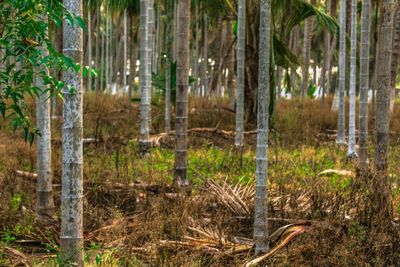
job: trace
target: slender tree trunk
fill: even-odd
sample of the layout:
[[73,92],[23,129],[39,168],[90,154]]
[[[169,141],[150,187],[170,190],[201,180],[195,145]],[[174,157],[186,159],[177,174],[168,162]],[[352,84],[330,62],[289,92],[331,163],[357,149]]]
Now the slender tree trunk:
[[244,92],[245,70],[245,40],[246,32],[245,34],[246,24],[246,0],[239,0],[238,5],[238,17],[237,40],[237,80],[236,103],[236,124],[235,147],[243,147],[244,134]]
[[[51,157],[51,132],[50,105],[51,107],[50,98],[50,92],[46,91],[45,84],[39,75],[35,79],[36,86],[42,90],[36,101],[36,108],[37,126],[41,135],[37,137],[37,172],[38,176],[37,181],[37,191],[36,214],[38,220],[47,220],[51,218],[55,210],[53,196],[52,178]],[[48,53],[46,45],[42,43],[41,49],[42,57],[47,57]],[[49,70],[45,68],[41,71],[45,71],[49,75]],[[43,21],[47,21],[47,17],[43,16]]]
[[127,16],[127,12],[128,11],[124,10],[123,17],[123,29],[124,33],[123,38],[124,47],[123,62],[123,69],[122,73],[123,81],[123,85],[124,91],[126,90],[127,82],[127,70],[128,52],[128,24],[127,20],[128,20]]
[[[96,70],[98,71],[100,70],[102,61],[101,62],[100,53],[101,44],[100,31],[101,22],[100,11],[100,7],[99,5],[96,9],[96,14],[97,18],[96,23],[97,21],[96,30],[96,46],[95,53],[96,63],[95,61]],[[99,84],[99,83],[101,80],[101,75],[99,75],[99,76],[95,78],[95,91],[98,91],[100,87]]]
[[[322,98],[321,99],[321,100],[323,104],[325,100],[325,96],[327,92],[327,73],[330,50],[330,47],[331,37],[329,32],[326,28],[324,31],[324,53],[323,51],[324,57],[322,70],[321,77]],[[327,0],[326,3],[326,8],[329,15],[331,14],[331,0]]]
[[376,115],[375,125],[376,129],[375,162],[375,167],[376,175],[374,176],[373,195],[374,204],[373,215],[381,227],[385,228],[391,223],[392,215],[391,187],[388,172],[388,156],[389,134],[390,110],[390,95],[391,85],[390,87],[391,78],[390,67],[393,36],[393,0],[382,0],[381,14],[382,18],[382,22],[380,28],[380,48],[378,56],[379,65],[379,69],[377,77]]
[[188,186],[189,184],[187,177],[187,137],[188,103],[188,87],[189,65],[190,21],[190,0],[179,0],[178,7],[178,19],[177,52],[177,80],[176,103],[176,119],[175,117],[176,140],[174,174],[174,183],[179,186]]
[[[107,77],[106,66],[108,66],[104,64],[106,60],[107,56],[106,50],[108,49],[106,45],[106,35],[107,31],[106,31],[103,30],[102,34],[101,32],[101,60],[99,63],[101,73],[100,76],[100,87],[99,87],[102,92],[103,92],[104,88],[104,78]],[[102,23],[103,24],[105,23],[107,26],[107,21],[106,21]],[[102,21],[101,18],[100,21]]]
[[109,20],[110,22],[109,15],[109,3],[106,3],[106,14],[105,18],[106,22],[105,33],[105,62],[103,61],[105,64],[105,89],[106,91],[108,87],[110,82],[109,80],[109,76],[110,54],[110,45],[109,47],[110,40],[109,42],[110,36],[110,32],[109,27],[110,29],[110,25]]
[[[229,52],[227,60],[226,67],[228,74],[226,78],[227,82],[226,83],[226,87],[228,91],[229,96],[228,107],[232,109],[236,108],[235,107],[236,98],[235,73],[235,58],[234,49],[232,48]],[[232,16],[229,16],[227,20],[227,22],[226,49],[229,49],[229,46],[233,43],[234,39],[233,30],[232,26],[233,18]]]
[[[65,85],[63,92],[64,99],[63,112],[62,141],[63,156],[62,154],[62,168],[61,219],[61,258],[64,262],[68,262],[75,266],[83,266],[83,159],[83,145],[82,138],[83,134],[82,107],[82,74],[70,71],[64,71],[64,80],[66,84],[75,89],[74,93]],[[64,21],[63,31],[64,33],[64,44],[63,53],[68,56],[81,65],[83,60],[83,33],[81,28],[76,24],[72,27]],[[82,4],[80,0],[64,0],[64,5],[68,11],[77,16],[82,16]]]
[[198,93],[199,69],[199,56],[200,58],[199,51],[199,37],[200,35],[198,14],[199,10],[198,6],[198,2],[199,1],[195,0],[195,25],[195,51],[193,70],[193,76],[195,77],[196,81],[193,86],[195,94]]
[[356,29],[357,25],[357,9],[356,0],[352,0],[351,5],[351,44],[350,67],[350,94],[349,92],[350,97],[349,118],[349,135],[348,148],[347,157],[357,157],[356,148],[355,150],[356,140],[355,136],[356,128],[355,122],[356,120],[356,100],[355,102],[356,94],[356,69],[357,35]]
[[301,92],[301,98],[304,99],[307,94],[309,70],[310,64],[310,53],[312,37],[313,23],[313,18],[310,17],[305,20],[304,33],[303,55],[302,75]]
[[171,23],[173,19],[173,14],[172,13],[174,9],[172,1],[166,0],[167,17],[166,28],[167,41],[166,42],[166,51],[167,55],[166,60],[166,81],[165,104],[165,131],[168,133],[171,129],[171,69],[172,53],[173,47],[172,49],[174,35],[171,31]]
[[283,72],[283,68],[278,66],[277,71],[277,101],[280,102],[281,96],[281,89],[282,91],[281,84],[283,83],[281,83]]
[[[299,47],[298,43],[300,32],[299,26],[295,26],[292,31],[291,35],[292,40],[292,44],[291,49],[293,54],[294,53],[296,56],[299,52],[298,46]],[[296,70],[295,68],[291,68],[290,75],[290,81],[291,85],[293,88],[296,87],[297,79],[297,75]]]
[[90,72],[92,64],[92,49],[93,51],[92,42],[92,24],[91,17],[90,2],[89,0],[88,9],[88,20],[87,25],[88,39],[88,43],[87,47],[88,51],[87,50],[88,56],[88,63],[89,73],[87,76],[86,91],[91,91],[92,89],[92,78],[90,74]]
[[158,2],[157,7],[157,13],[156,30],[155,53],[153,65],[153,71],[157,73],[159,72],[160,66],[160,61],[161,55],[160,57],[161,51],[161,27],[162,27],[161,22],[161,17],[160,2]]
[[260,15],[259,38],[259,58],[258,93],[258,114],[257,118],[258,122],[257,138],[256,179],[256,188],[253,238],[255,243],[255,248],[256,254],[268,251],[269,249],[268,234],[267,207],[267,181],[268,159],[268,139],[269,107],[270,97],[269,93],[270,87],[270,46],[271,16],[271,4],[270,0],[260,0]]
[[338,123],[338,130],[336,144],[346,144],[345,135],[345,89],[346,67],[346,0],[341,0],[340,5],[340,22],[339,20],[340,28],[339,63],[339,100]]
[[208,67],[208,21],[207,14],[203,14],[203,34],[202,39],[203,58],[201,68],[201,90],[205,96],[208,92],[208,77],[207,73]]
[[140,82],[141,104],[140,108],[141,126],[140,131],[139,150],[143,155],[149,153],[150,144],[149,137],[149,117],[151,101],[150,95],[150,70],[148,62],[150,53],[149,52],[148,39],[149,41],[148,26],[149,26],[148,19],[148,2],[145,0],[141,0],[140,3]]
[[394,21],[393,42],[392,54],[391,69],[391,93],[390,112],[393,113],[394,104],[395,100],[396,86],[396,82],[398,70],[398,66],[400,50],[400,3],[397,2],[393,5],[395,5],[394,12],[395,10],[394,17]]
[[147,78],[148,88],[149,92],[148,93],[149,100],[148,115],[147,120],[148,118],[149,131],[151,131],[152,127],[151,105],[152,91],[152,82],[151,80],[153,67],[152,61],[153,53],[153,49],[154,33],[153,35],[154,27],[154,0],[148,0],[148,7],[147,5],[148,11],[148,41],[147,39],[148,53],[149,53],[148,58],[147,65],[148,63],[148,74]]
[[369,61],[370,39],[370,0],[363,0],[362,3],[361,26],[360,63],[360,90],[359,113],[359,162],[358,166],[360,170],[364,172],[368,171],[369,166],[368,153],[368,102],[369,80]]
[[129,98],[133,97],[133,92],[135,83],[136,69],[137,53],[138,53],[137,49],[138,49],[136,44],[135,43],[136,33],[134,36],[133,23],[133,17],[131,14],[129,17],[130,23],[129,21],[130,29],[130,35],[129,33],[130,39],[130,50],[129,48],[130,54],[130,58],[129,63],[130,61],[129,72],[129,80],[130,78],[128,91],[129,93]]

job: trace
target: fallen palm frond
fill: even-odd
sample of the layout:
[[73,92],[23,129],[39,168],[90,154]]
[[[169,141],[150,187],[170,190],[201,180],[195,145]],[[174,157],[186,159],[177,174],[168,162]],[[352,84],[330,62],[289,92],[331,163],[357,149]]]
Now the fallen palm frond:
[[246,217],[250,215],[250,207],[254,200],[255,192],[254,187],[250,185],[253,184],[250,182],[245,185],[240,184],[240,181],[234,186],[229,185],[225,180],[222,186],[212,180],[207,180],[208,190],[211,193],[216,197],[219,202],[230,210],[237,216],[246,216]]
[[348,176],[353,177],[354,175],[354,173],[350,171],[346,170],[341,170],[327,169],[329,170],[325,170],[319,173],[318,172],[318,176],[320,176],[330,174],[336,174],[342,176]]
[[310,230],[312,226],[306,225],[293,224],[291,225],[284,226],[280,228],[273,234],[270,236],[277,237],[283,240],[281,241],[272,249],[267,253],[257,258],[252,260],[245,263],[244,266],[247,267],[253,266],[267,259],[273,255],[279,250],[285,246],[295,237],[301,234]]
[[188,227],[188,230],[192,232],[193,236],[185,235],[181,241],[165,240],[160,240],[159,245],[163,247],[178,248],[183,248],[195,250],[200,250],[208,253],[217,254],[223,254],[230,255],[250,250],[252,248],[252,244],[245,243],[241,242],[236,242],[235,239],[232,241],[228,239],[226,235],[223,231],[219,231],[211,227],[207,228],[195,227]]
[[27,266],[27,267],[31,266],[29,263],[29,258],[23,253],[13,248],[6,246],[3,249],[5,254],[6,254],[11,257],[9,258],[14,258],[16,262],[11,266]]

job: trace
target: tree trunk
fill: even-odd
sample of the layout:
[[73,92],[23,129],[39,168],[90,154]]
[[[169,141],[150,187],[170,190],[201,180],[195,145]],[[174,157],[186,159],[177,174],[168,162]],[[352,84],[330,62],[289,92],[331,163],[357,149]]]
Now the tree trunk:
[[149,89],[148,95],[149,101],[148,114],[148,118],[149,131],[151,131],[152,127],[151,105],[152,91],[152,79],[151,81],[153,67],[152,69],[153,64],[152,63],[153,49],[154,33],[153,35],[154,27],[154,0],[148,0],[148,7],[147,5],[148,11],[148,18],[147,16],[148,22],[148,38],[147,43],[148,55],[148,62],[147,60],[148,68],[148,91]]
[[230,49],[228,56],[226,64],[226,68],[228,72],[228,74],[226,78],[227,82],[226,83],[226,87],[228,91],[229,96],[228,105],[229,108],[234,109],[236,100],[235,95],[236,97],[235,90],[236,90],[235,83],[235,65],[234,67],[235,61],[234,51],[233,47],[231,50],[229,47],[233,43],[234,39],[233,30],[232,26],[233,18],[232,16],[228,16],[227,21],[227,26],[226,45],[226,49]]
[[[75,266],[83,266],[83,159],[83,145],[82,138],[83,134],[82,107],[82,74],[69,70],[64,72],[64,78],[65,84],[75,89],[73,93],[66,85],[63,90],[64,102],[63,108],[62,145],[62,183],[61,212],[62,216],[61,221],[61,258],[63,262],[68,262]],[[64,42],[63,53],[71,58],[78,64],[82,65],[83,59],[83,33],[81,28],[76,24],[72,27],[64,20],[63,30],[64,34]],[[64,0],[64,5],[68,11],[77,16],[82,16],[82,4],[80,0]]]
[[359,113],[359,162],[358,166],[360,170],[364,172],[368,171],[369,166],[368,153],[368,102],[369,80],[369,66],[370,34],[370,0],[363,0],[362,3],[361,26],[360,63],[360,90]]
[[[50,92],[45,90],[47,89],[45,84],[41,77],[38,75],[35,79],[36,86],[42,90],[37,98],[36,107],[37,127],[41,135],[37,137],[37,172],[38,176],[37,181],[37,191],[36,214],[38,220],[47,220],[51,218],[55,210],[53,196],[52,178],[51,157],[51,132],[50,105],[51,107],[50,98]],[[45,57],[49,54],[46,45],[42,43],[41,50],[42,56]],[[49,70],[45,68],[41,70],[49,74]],[[43,21],[47,21],[47,17],[43,16]],[[58,96],[54,96],[55,99]]]
[[174,9],[173,2],[167,0],[166,5],[167,12],[166,33],[167,37],[166,48],[166,80],[165,103],[165,131],[168,133],[171,129],[171,71],[172,53],[173,47],[172,49],[174,35],[171,31],[171,23],[173,20],[172,14]]
[[257,138],[256,179],[255,211],[254,216],[254,228],[253,237],[255,245],[255,250],[256,254],[263,253],[269,250],[267,211],[268,207],[267,202],[267,179],[268,141],[269,119],[269,100],[270,96],[269,92],[270,88],[270,41],[271,21],[271,0],[261,0],[260,5],[259,47],[258,104],[258,114],[257,118],[258,122]]
[[177,44],[177,80],[176,103],[176,116],[175,120],[176,140],[174,174],[174,183],[179,186],[188,186],[189,184],[187,177],[187,137],[188,103],[188,88],[189,66],[190,20],[190,0],[179,0],[178,7],[178,33],[176,42]]
[[92,90],[92,78],[90,74],[90,72],[92,64],[92,49],[93,51],[92,42],[92,24],[91,17],[90,2],[89,0],[88,9],[88,19],[87,26],[88,42],[87,46],[88,60],[88,64],[89,72],[87,76],[86,91],[88,91]]
[[341,145],[346,143],[345,136],[345,89],[346,67],[346,0],[341,0],[340,5],[340,22],[339,20],[340,28],[340,33],[339,56],[339,93],[338,91],[339,99],[338,122],[338,131],[336,143]]
[[[291,49],[292,53],[296,55],[299,53],[298,48],[299,47],[298,43],[300,32],[299,26],[295,26],[292,31],[291,34]],[[294,87],[295,89],[297,81],[297,77],[296,68],[291,68],[290,73],[290,83],[293,89]]]
[[352,0],[351,11],[351,44],[350,67],[350,90],[349,94],[350,96],[349,119],[349,136],[347,156],[350,157],[357,157],[355,146],[356,144],[355,131],[356,133],[356,127],[355,123],[356,119],[356,105],[355,101],[356,95],[356,68],[357,34],[356,30],[357,24],[357,9],[356,0]]
[[207,14],[203,14],[203,25],[202,40],[203,58],[201,68],[201,87],[202,95],[206,95],[208,92],[208,88],[207,90],[208,84],[208,77],[207,73],[208,67],[208,21]]
[[[101,40],[100,35],[101,20],[100,11],[100,7],[99,5],[96,9],[96,16],[97,18],[96,23],[97,21],[96,29],[96,48],[95,53],[96,63],[95,61],[96,70],[99,71],[101,68],[101,64],[102,62],[100,56]],[[98,91],[100,87],[100,84],[99,84],[102,78],[102,77],[99,72],[99,76],[95,78],[95,91]]]
[[199,18],[198,14],[199,10],[198,6],[199,4],[197,0],[194,2],[195,6],[195,41],[194,39],[195,45],[195,49],[194,53],[195,53],[194,57],[193,68],[193,76],[195,77],[196,81],[193,86],[193,90],[195,93],[196,94],[200,94],[198,93],[199,69],[199,60],[200,56],[199,51],[199,43],[200,37],[199,39],[200,34],[199,25]]
[[244,93],[245,71],[245,40],[246,32],[245,34],[246,26],[246,0],[239,0],[238,5],[238,17],[237,40],[237,80],[236,103],[236,124],[235,147],[243,147],[244,131]]
[[400,50],[400,3],[396,2],[395,5],[394,21],[393,42],[392,54],[391,69],[391,93],[390,112],[393,113],[394,104],[395,100],[396,84],[397,75],[398,71],[398,66]]
[[373,215],[381,227],[386,227],[391,224],[392,214],[391,187],[388,172],[388,157],[390,110],[389,105],[390,107],[391,73],[390,67],[393,36],[393,0],[382,0],[381,12],[382,20],[380,27],[380,49],[378,54],[379,68],[377,79],[376,114],[375,126],[376,128],[375,163],[375,167],[376,175],[374,176],[373,193],[374,206],[373,207]]
[[107,3],[106,6],[106,14],[105,18],[106,22],[105,33],[105,61],[103,61],[105,64],[105,84],[104,88],[106,91],[108,87],[110,82],[109,79],[109,71],[110,55],[109,57],[110,51],[109,46],[110,40],[109,42],[110,37],[109,30],[110,26],[109,19],[109,3]]
[[304,99],[307,94],[308,82],[309,73],[310,59],[310,53],[312,37],[313,23],[313,19],[312,17],[305,19],[304,31],[304,35],[303,54],[302,77],[301,90],[301,98]]
[[145,0],[141,0],[140,3],[140,84],[141,104],[140,109],[141,125],[140,130],[139,151],[144,155],[149,153],[150,144],[149,137],[149,115],[151,102],[150,93],[151,88],[150,85],[150,70],[148,62],[150,53],[149,54],[148,37],[149,33],[148,28],[149,25],[148,20],[148,9],[147,4],[149,3]]
[[124,47],[123,62],[123,69],[122,73],[123,81],[123,87],[124,91],[126,90],[127,82],[127,70],[128,52],[128,34],[127,36],[128,29],[127,16],[127,12],[128,11],[124,10],[123,17],[123,29],[124,33],[123,38]]

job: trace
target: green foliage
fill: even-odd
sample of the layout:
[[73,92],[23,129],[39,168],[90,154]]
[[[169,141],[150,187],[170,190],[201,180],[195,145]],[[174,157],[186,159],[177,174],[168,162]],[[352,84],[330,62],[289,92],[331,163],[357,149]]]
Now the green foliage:
[[309,84],[307,91],[307,95],[310,99],[314,99],[315,98],[315,94],[317,90],[317,88],[315,84]]
[[[5,0],[0,2],[0,47],[1,51],[0,62],[0,113],[4,120],[9,120],[14,129],[23,129],[24,139],[32,144],[35,134],[40,134],[34,127],[26,111],[25,100],[26,96],[35,97],[50,91],[52,96],[58,95],[65,84],[56,77],[51,77],[44,69],[54,69],[59,71],[66,70],[80,71],[80,66],[71,59],[54,50],[48,36],[48,21],[44,19],[44,14],[59,28],[64,20],[71,25],[85,26],[82,18],[74,16],[63,5],[61,1],[51,0]],[[34,81],[35,77],[40,77],[44,83],[44,88],[39,88],[34,85]],[[46,55],[41,52],[42,45],[48,50],[49,54]]]

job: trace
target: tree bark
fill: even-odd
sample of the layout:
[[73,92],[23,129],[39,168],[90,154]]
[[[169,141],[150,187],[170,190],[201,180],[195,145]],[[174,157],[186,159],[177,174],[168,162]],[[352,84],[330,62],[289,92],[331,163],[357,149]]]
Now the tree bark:
[[[77,73],[71,70],[68,70],[63,73],[65,84],[70,87],[65,86],[63,90],[64,102],[63,108],[62,145],[63,152],[62,157],[62,168],[61,219],[61,258],[63,262],[68,262],[75,266],[83,266],[83,159],[83,145],[82,138],[83,134],[82,107],[82,76],[81,72]],[[72,27],[64,20],[63,30],[64,40],[63,53],[71,58],[82,66],[83,60],[83,33],[81,28],[75,23]],[[82,16],[82,4],[80,0],[64,0],[64,5],[68,11],[77,16]]]
[[[41,135],[37,137],[37,172],[38,176],[37,181],[37,191],[36,214],[37,219],[42,220],[46,220],[51,219],[55,210],[53,196],[52,178],[51,157],[51,127],[50,110],[51,106],[50,99],[50,92],[45,90],[47,89],[43,79],[38,75],[35,79],[36,86],[42,90],[36,101],[36,109],[37,127]],[[46,45],[42,44],[40,48],[43,57],[47,57],[48,53]],[[49,70],[45,68],[41,70],[48,74],[49,74]],[[42,20],[47,22],[47,17],[43,16]]]
[[243,147],[243,143],[244,135],[243,136],[244,128],[244,99],[245,65],[245,40],[246,32],[245,34],[246,26],[246,0],[239,0],[238,5],[238,17],[237,40],[237,80],[236,103],[236,124],[235,147]]
[[258,122],[257,137],[256,180],[255,210],[254,217],[254,226],[253,237],[255,245],[255,250],[256,254],[263,253],[269,250],[267,211],[268,207],[267,202],[267,172],[268,168],[267,164],[268,156],[268,141],[269,119],[269,103],[270,97],[269,93],[270,87],[270,53],[271,11],[271,0],[260,0],[260,15],[259,38],[259,54],[258,97],[258,114],[257,118]]
[[150,145],[149,136],[150,138],[149,129],[149,115],[151,102],[150,93],[151,89],[150,84],[150,70],[148,62],[150,53],[149,52],[148,39],[149,41],[148,25],[149,27],[148,18],[148,2],[145,0],[141,0],[140,3],[140,85],[139,83],[140,89],[141,98],[140,115],[141,123],[140,132],[139,149],[140,153],[144,155],[149,153]]
[[177,80],[176,103],[176,115],[175,119],[176,141],[175,153],[174,176],[174,183],[179,186],[188,186],[189,182],[187,178],[187,134],[188,112],[188,88],[189,66],[190,21],[190,0],[180,0],[178,3],[178,31],[176,43],[177,43]]
[[360,90],[359,113],[359,157],[358,166],[360,170],[364,172],[368,171],[369,166],[368,153],[368,102],[369,80],[369,61],[370,39],[370,0],[363,0],[362,3],[361,26],[360,63]]
[[389,134],[390,110],[391,70],[390,69],[392,43],[393,41],[393,0],[382,0],[381,12],[382,20],[380,27],[380,41],[379,45],[380,49],[378,54],[379,68],[377,78],[376,115],[375,125],[376,131],[375,158],[375,169],[376,173],[373,184],[373,215],[376,219],[375,223],[379,223],[382,228],[390,225],[392,217],[391,187],[388,172],[388,156]]
[[351,43],[350,66],[350,90],[349,94],[350,98],[349,117],[349,136],[347,156],[350,157],[357,157],[356,148],[355,150],[356,141],[355,137],[356,127],[355,123],[356,119],[356,105],[355,101],[356,95],[356,69],[357,35],[356,26],[357,28],[357,7],[356,0],[352,0],[351,4]]
[[339,99],[338,122],[338,131],[336,143],[341,145],[346,143],[345,136],[345,89],[346,67],[346,0],[341,0],[340,5],[340,15],[339,13],[340,19],[339,23],[340,25],[340,33],[339,56],[339,93],[338,91]]

